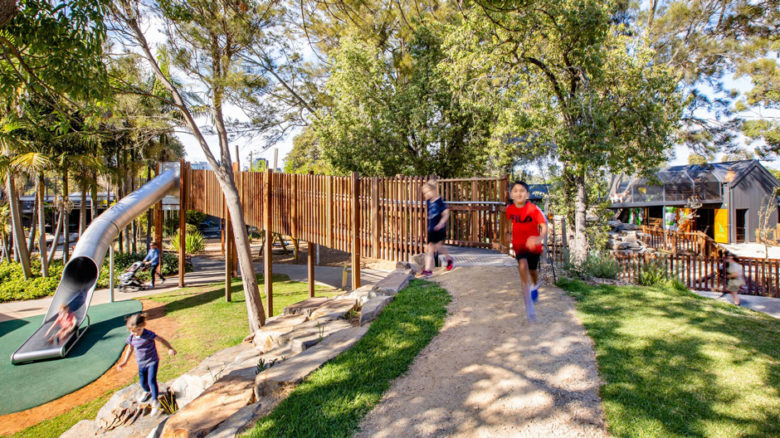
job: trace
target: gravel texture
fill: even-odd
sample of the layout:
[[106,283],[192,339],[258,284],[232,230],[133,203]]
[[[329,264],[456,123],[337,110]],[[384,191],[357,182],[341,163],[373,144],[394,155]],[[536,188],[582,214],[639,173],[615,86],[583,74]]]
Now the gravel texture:
[[600,385],[592,342],[574,313],[573,300],[555,286],[542,286],[536,309],[538,323],[527,323],[519,286],[519,278],[516,267],[467,267],[441,273],[432,278],[449,291],[453,298],[442,331],[420,354],[405,375],[396,380],[380,402],[363,420],[358,437],[441,436],[476,437],[593,437],[608,436],[598,390]]

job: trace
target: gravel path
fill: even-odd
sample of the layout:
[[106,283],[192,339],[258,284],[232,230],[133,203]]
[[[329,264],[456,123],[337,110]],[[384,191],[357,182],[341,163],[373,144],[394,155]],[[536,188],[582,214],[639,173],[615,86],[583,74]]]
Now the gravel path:
[[527,324],[519,289],[519,277],[515,267],[459,267],[451,271],[434,277],[453,297],[442,331],[417,357],[407,373],[395,381],[378,405],[363,420],[358,437],[441,436],[476,437],[607,436],[602,406],[598,395],[599,379],[591,341],[575,314],[572,299],[555,286],[542,287],[536,309],[538,323]]

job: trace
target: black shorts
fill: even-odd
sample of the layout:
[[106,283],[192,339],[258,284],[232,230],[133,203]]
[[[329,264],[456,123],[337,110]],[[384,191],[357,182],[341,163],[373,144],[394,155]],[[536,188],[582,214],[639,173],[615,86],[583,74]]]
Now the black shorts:
[[520,253],[516,253],[515,257],[518,261],[522,259],[527,259],[528,269],[531,270],[537,270],[538,268],[540,258],[540,254],[522,252]]
[[446,237],[445,229],[443,228],[439,230],[429,229],[427,235],[427,243],[439,243],[444,241]]

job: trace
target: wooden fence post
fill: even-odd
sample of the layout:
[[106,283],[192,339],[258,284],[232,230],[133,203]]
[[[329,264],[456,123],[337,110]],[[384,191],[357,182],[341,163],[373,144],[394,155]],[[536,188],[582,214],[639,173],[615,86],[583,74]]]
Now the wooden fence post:
[[178,287],[184,287],[184,283],[186,256],[186,226],[187,188],[187,164],[184,159],[180,159],[179,202],[180,203],[179,210],[179,258],[178,263],[179,267],[178,271]]
[[352,290],[357,290],[360,286],[360,225],[359,202],[359,194],[360,184],[357,172],[351,172],[352,197],[351,201],[352,217],[351,219],[352,223],[351,231],[352,231],[351,241],[352,245],[351,251],[352,275]]
[[273,173],[273,169],[268,169],[265,176],[263,195],[264,227],[265,236],[264,249],[264,283],[267,300],[267,313],[268,317],[273,317],[273,298],[272,265],[272,244],[273,240],[272,227],[272,218],[271,214]]
[[333,225],[333,187],[334,177],[327,177],[326,184],[326,219],[325,223],[326,227],[326,236],[327,246],[331,248],[335,247],[334,246]]
[[377,259],[380,258],[380,230],[378,220],[379,222],[379,185],[378,178],[372,178],[371,182],[372,186],[371,213],[372,235],[372,256]]
[[296,265],[299,261],[299,249],[298,220],[297,197],[297,182],[298,176],[294,174],[287,175],[291,179],[290,198],[290,206],[291,216],[290,220],[291,236],[294,246],[294,262]]
[[315,295],[315,276],[314,267],[315,263],[314,244],[311,242],[307,242],[307,266],[308,282],[309,296],[313,298]]

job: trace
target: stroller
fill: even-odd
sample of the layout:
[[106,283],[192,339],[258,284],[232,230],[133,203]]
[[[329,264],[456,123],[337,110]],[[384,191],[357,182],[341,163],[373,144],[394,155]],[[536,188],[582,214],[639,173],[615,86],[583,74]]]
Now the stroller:
[[119,276],[120,283],[118,288],[122,291],[129,289],[136,291],[144,290],[146,285],[136,276],[137,272],[146,270],[148,268],[140,261],[138,261],[129,266],[124,273]]

